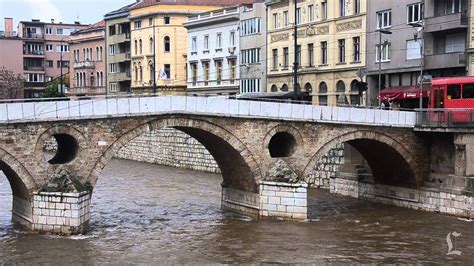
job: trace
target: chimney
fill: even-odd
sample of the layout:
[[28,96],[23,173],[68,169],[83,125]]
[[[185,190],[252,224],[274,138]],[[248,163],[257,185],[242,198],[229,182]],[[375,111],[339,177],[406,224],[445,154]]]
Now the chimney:
[[55,20],[56,19],[51,19],[51,23],[54,24]]
[[4,32],[5,30],[5,36],[9,37],[13,36],[13,18],[4,18],[4,23],[5,27]]

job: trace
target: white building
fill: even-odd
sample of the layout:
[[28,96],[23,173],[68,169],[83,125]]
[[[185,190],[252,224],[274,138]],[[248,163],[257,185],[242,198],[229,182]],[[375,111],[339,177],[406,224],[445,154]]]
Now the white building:
[[188,47],[187,58],[188,62],[187,71],[188,71],[187,94],[192,95],[234,95],[239,93],[239,64],[240,60],[239,47],[239,9],[243,7],[234,6],[229,8],[221,9],[210,12],[201,13],[195,16],[189,17],[188,22],[184,24],[188,31]]

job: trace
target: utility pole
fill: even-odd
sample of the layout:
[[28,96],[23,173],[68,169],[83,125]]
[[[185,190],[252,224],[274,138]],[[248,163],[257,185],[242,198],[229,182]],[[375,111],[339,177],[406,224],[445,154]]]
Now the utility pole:
[[389,49],[387,48],[385,41],[383,47],[382,46],[382,34],[392,34],[392,32],[388,30],[385,30],[381,28],[381,29],[377,30],[379,31],[379,38],[378,57],[378,97],[377,95],[378,101],[378,107],[381,108],[381,100],[380,96],[381,88],[381,80],[382,75],[381,71],[382,61],[382,51],[384,51],[383,48]]
[[294,0],[294,66],[293,81],[294,99],[297,100],[299,99],[300,91],[299,93],[298,82],[298,63],[297,34],[297,4],[298,0]]
[[155,27],[155,19],[153,16],[153,94],[156,94],[156,48]]
[[62,97],[64,96],[63,87],[63,68],[62,53],[63,49],[62,42],[60,44],[60,97]]

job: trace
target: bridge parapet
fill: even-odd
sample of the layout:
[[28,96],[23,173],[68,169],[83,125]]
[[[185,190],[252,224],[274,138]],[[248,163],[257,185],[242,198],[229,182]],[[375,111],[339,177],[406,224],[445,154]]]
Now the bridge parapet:
[[416,116],[415,112],[348,107],[317,106],[291,103],[236,100],[224,98],[213,98],[182,96],[152,96],[146,97],[99,98],[84,100],[25,102],[0,103],[0,123],[16,123],[23,122],[73,120],[128,116],[145,116],[170,113],[179,114],[197,114],[209,116],[251,117],[269,119],[347,124],[413,128],[416,123]]

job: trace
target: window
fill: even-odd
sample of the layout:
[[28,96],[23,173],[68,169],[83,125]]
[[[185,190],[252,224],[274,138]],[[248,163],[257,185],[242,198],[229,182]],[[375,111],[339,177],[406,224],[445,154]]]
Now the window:
[[391,11],[389,10],[385,10],[387,11],[383,11],[377,12],[377,29],[381,29],[391,27]]
[[415,3],[417,4],[408,5],[407,8],[407,22],[410,23],[421,22],[419,21],[423,20],[423,4],[421,3]]
[[26,74],[26,78],[28,82],[44,82],[44,76],[45,75],[41,74],[29,73],[31,74]]
[[134,29],[140,29],[141,27],[141,20],[137,21],[135,21],[134,24]]
[[236,32],[232,31],[230,33],[230,44],[229,42],[230,47],[235,47],[235,33]]
[[136,39],[134,42],[135,46],[134,44],[135,50],[135,55],[139,54],[138,53],[138,42]]
[[139,43],[139,54],[142,54],[142,41],[140,38]]
[[297,8],[296,11],[296,25],[298,25],[302,23],[301,14],[301,8]]
[[59,61],[58,59],[57,64],[57,68],[61,68],[62,65],[62,68],[66,68],[69,67],[69,61]]
[[274,70],[278,68],[278,51],[277,49],[273,49],[272,52],[272,67]]
[[171,65],[169,64],[164,64],[164,71],[167,77],[167,79],[171,79]]
[[53,60],[46,60],[46,67],[50,67],[48,68],[54,67],[54,63]]
[[462,9],[462,0],[446,0],[445,13],[446,14],[460,13]]
[[255,48],[253,49],[245,49],[241,51],[241,60],[242,64],[251,64],[260,63],[260,57],[259,59],[260,53],[260,48]]
[[283,67],[287,68],[289,63],[289,51],[288,47],[284,47],[283,50]]
[[152,36],[149,41],[149,51],[150,53],[154,53],[154,42]]
[[386,42],[387,43],[382,44],[382,50],[381,55],[380,55],[379,50],[380,52],[380,46],[378,45],[376,45],[376,62],[379,62],[380,57],[381,56],[381,61],[384,62],[390,61],[390,43]]
[[153,18],[149,18],[149,26],[153,26]]
[[[325,82],[321,82],[319,85],[319,94],[326,94],[328,90],[327,85]],[[327,95],[321,95],[317,98],[319,98],[319,104],[322,105],[327,105]]]
[[109,73],[116,73],[117,71],[117,63],[110,63],[109,66]]
[[113,25],[109,26],[109,36],[112,36],[116,34],[116,25]]
[[220,60],[216,61],[216,75],[217,77],[216,76],[217,85],[220,85],[222,80],[222,62],[223,61]]
[[96,60],[99,61],[100,60],[99,47],[96,47]]
[[296,48],[296,59],[297,67],[300,67],[301,65],[301,45],[297,45]]
[[113,82],[115,83],[110,83],[109,86],[109,91],[112,92],[117,92],[117,83]]
[[345,63],[345,41],[344,39],[340,39],[339,41],[338,39],[338,62],[341,63]]
[[206,87],[209,83],[209,62],[205,62],[203,63],[204,73],[204,84]]
[[308,8],[308,22],[313,22],[314,20],[314,5],[309,5]]
[[261,82],[260,79],[242,79],[240,83],[240,93],[259,93],[261,89],[260,86]]
[[339,0],[339,12],[340,10],[339,14],[341,17],[345,16],[345,0]]
[[361,10],[361,5],[360,0],[354,0],[354,14],[360,14]]
[[164,39],[164,52],[170,52],[171,48],[170,45],[170,38],[169,36],[165,36]]
[[142,66],[139,66],[139,75],[140,81],[143,81],[143,70]]
[[327,2],[325,1],[321,3],[321,18],[322,20],[326,20],[327,18]]
[[56,28],[56,34],[59,35],[63,35],[63,29],[62,28],[58,28],[57,30]]
[[69,51],[69,45],[57,45],[56,48],[56,52],[61,52],[68,53]]
[[353,62],[360,62],[360,37],[353,37],[353,47],[354,53]]
[[204,50],[209,50],[209,36],[207,35],[204,36],[204,40],[203,47],[204,45]]
[[165,25],[169,25],[170,23],[170,17],[169,16],[165,16],[164,19],[164,23]]
[[46,44],[45,48],[46,46],[46,52],[50,52],[53,51],[53,45],[50,44]]
[[447,85],[447,99],[460,99],[461,97],[461,86],[458,84]]
[[410,40],[406,42],[406,50],[407,50],[406,54],[406,58],[407,60],[416,59],[420,59],[421,57],[421,46],[419,41],[411,40]]
[[284,27],[288,27],[289,26],[289,22],[288,11],[283,11],[283,19]]
[[[260,18],[253,18],[251,19],[243,20],[240,25],[241,33],[240,37],[241,36],[251,35],[253,34],[260,33]],[[274,25],[276,25],[278,24],[278,20],[274,20]],[[275,16],[278,14],[274,14]]]
[[45,34],[48,35],[52,35],[53,33],[53,32],[52,28],[45,28]]
[[321,63],[322,65],[326,65],[327,63],[327,43],[325,40],[323,43],[322,41],[320,45],[321,49]]
[[273,16],[273,23],[274,29],[279,28],[278,18],[278,14],[276,13],[274,13]]
[[445,38],[445,53],[461,52],[465,51],[465,45],[466,41],[465,38],[465,34],[461,33],[457,33],[455,34],[447,34]]
[[197,64],[193,63],[192,65],[191,63],[191,70],[192,82],[192,86],[196,86],[197,82]]
[[470,99],[474,98],[474,84],[463,84],[462,94],[462,98],[466,99]]
[[222,48],[222,33],[218,33],[216,39],[216,47],[217,49]]
[[113,45],[109,45],[109,55],[115,55],[116,53],[116,46],[114,43]]
[[197,52],[197,37],[192,37],[192,45],[191,43],[192,50],[190,51],[194,52]]
[[234,84],[236,76],[236,64],[235,59],[229,59],[228,63],[230,66],[230,83],[233,84]]
[[314,46],[311,42],[311,44],[308,44],[308,66],[310,67],[314,66]]

